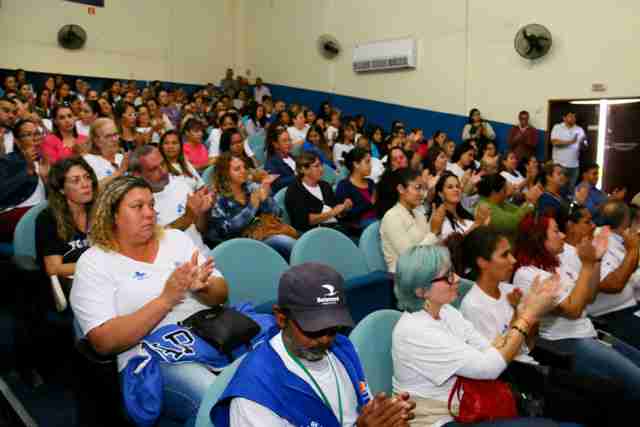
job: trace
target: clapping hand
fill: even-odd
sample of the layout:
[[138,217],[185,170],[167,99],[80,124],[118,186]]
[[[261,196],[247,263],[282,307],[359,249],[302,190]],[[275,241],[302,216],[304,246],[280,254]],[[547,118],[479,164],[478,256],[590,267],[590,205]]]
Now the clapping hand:
[[408,393],[402,393],[393,397],[387,397],[384,393],[380,393],[364,407],[356,422],[356,427],[403,427],[408,426],[410,421],[415,417],[414,411],[416,406],[415,402],[411,400]]
[[574,200],[581,205],[584,206],[587,200],[589,193],[589,187],[586,185],[581,185],[576,188],[575,193]]
[[606,252],[608,248],[610,233],[611,235],[610,226],[604,226],[597,235],[593,237],[592,244],[595,248],[596,256],[597,260],[600,260]]
[[205,263],[198,265],[199,252],[196,250],[193,254],[190,261],[187,263],[189,266],[191,277],[190,290],[196,292],[201,290],[208,285],[208,280],[212,273],[215,266],[212,258],[207,256]]
[[530,289],[522,299],[520,311],[527,320],[534,323],[554,308],[556,304],[556,299],[560,289],[560,279],[558,274],[554,274],[543,281],[540,280],[539,276],[536,276]]
[[491,221],[491,212],[489,207],[486,204],[482,203],[477,207],[475,214],[475,222],[476,226],[488,226]]

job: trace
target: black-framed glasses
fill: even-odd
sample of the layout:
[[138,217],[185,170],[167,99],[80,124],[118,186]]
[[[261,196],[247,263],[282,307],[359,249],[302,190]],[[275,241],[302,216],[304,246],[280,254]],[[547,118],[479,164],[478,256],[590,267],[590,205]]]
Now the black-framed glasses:
[[313,332],[305,331],[295,319],[291,318],[292,321],[300,332],[308,338],[314,340],[322,338],[328,336],[333,337],[342,331],[345,328],[339,327],[334,327],[328,328]]
[[432,285],[434,282],[445,281],[451,286],[455,284],[456,275],[454,270],[450,269],[445,275],[437,277],[431,280]]

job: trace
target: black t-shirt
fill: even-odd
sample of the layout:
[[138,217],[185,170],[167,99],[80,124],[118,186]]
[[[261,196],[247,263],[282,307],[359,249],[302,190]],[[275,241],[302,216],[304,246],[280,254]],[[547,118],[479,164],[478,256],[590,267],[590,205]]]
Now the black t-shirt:
[[45,272],[44,263],[44,256],[61,255],[63,258],[63,263],[75,263],[86,249],[89,247],[89,242],[85,233],[76,229],[72,237],[67,241],[62,240],[57,233],[57,224],[55,218],[48,207],[38,215],[36,222],[36,244],[37,262]]

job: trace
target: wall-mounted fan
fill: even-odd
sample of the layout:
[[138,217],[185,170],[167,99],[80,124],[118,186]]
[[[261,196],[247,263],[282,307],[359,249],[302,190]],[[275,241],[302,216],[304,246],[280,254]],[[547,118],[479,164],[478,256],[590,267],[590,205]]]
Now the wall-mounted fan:
[[317,47],[320,55],[326,59],[333,59],[339,55],[342,49],[339,43],[336,38],[328,34],[324,34],[319,37],[317,41]]
[[81,26],[73,24],[70,24],[62,26],[58,32],[57,39],[59,45],[64,48],[74,50],[82,48],[85,44],[87,39],[87,33]]
[[521,28],[516,34],[514,41],[514,46],[519,55],[526,59],[530,59],[531,60],[540,58],[546,55],[549,51],[552,45],[552,37],[550,31],[545,27],[539,24],[530,24]]

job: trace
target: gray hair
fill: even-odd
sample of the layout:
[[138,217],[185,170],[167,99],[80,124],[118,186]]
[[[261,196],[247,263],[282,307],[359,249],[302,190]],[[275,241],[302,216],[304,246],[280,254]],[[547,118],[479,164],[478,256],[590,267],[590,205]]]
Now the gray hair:
[[131,174],[141,174],[142,172],[141,158],[151,154],[154,150],[158,150],[158,148],[152,145],[145,144],[135,149],[129,156],[129,163],[128,172]]
[[442,273],[450,268],[452,264],[449,252],[447,248],[441,245],[421,245],[412,248],[403,253],[397,260],[394,292],[398,300],[398,307],[402,310],[413,312],[418,311],[424,307],[424,300],[417,297],[416,292],[417,289],[430,289],[432,280]]

